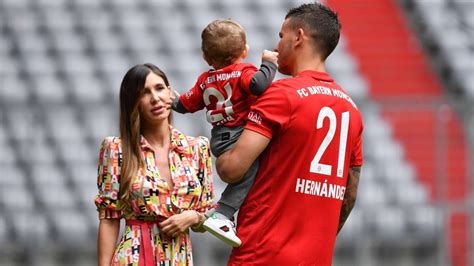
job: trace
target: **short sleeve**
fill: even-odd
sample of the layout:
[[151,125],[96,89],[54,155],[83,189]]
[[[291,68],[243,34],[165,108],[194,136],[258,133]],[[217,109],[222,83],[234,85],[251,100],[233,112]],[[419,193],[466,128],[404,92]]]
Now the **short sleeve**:
[[353,149],[351,155],[350,163],[350,167],[353,167],[362,166],[363,162],[363,151],[362,149],[363,145],[362,140],[362,136],[363,128],[361,128],[356,140],[355,140]]
[[196,205],[196,210],[200,212],[204,212],[209,209],[213,206],[214,194],[214,188],[212,176],[212,164],[210,151],[209,146],[209,140],[204,137],[198,137],[197,139],[198,165],[198,171],[197,175],[202,187],[202,190],[199,202]]
[[180,101],[186,109],[188,112],[193,113],[197,111],[202,110],[205,106],[205,104],[203,98],[203,90],[202,86],[204,86],[204,85],[201,78],[204,74],[200,76],[195,84],[189,91],[179,97]]
[[120,141],[119,138],[111,137],[107,137],[102,142],[99,155],[98,166],[97,184],[98,188],[98,194],[95,199],[95,203],[99,214],[99,219],[109,219],[120,218],[121,216],[119,196],[120,186],[120,169],[122,157]]
[[285,91],[279,88],[273,83],[257,100],[249,112],[247,124],[245,128],[261,134],[271,139],[275,132],[287,126],[291,113],[291,106]]

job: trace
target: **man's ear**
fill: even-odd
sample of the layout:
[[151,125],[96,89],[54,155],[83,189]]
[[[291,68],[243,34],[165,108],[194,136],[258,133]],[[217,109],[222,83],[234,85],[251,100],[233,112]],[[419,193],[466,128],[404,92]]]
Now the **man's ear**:
[[298,28],[297,32],[296,30],[295,42],[295,46],[297,46],[301,44],[306,36],[304,30],[302,28]]

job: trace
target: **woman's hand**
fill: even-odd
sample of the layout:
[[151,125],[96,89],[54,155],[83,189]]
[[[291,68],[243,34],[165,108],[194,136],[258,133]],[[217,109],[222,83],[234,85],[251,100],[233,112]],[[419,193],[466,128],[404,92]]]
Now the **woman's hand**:
[[176,214],[163,221],[160,225],[162,231],[169,236],[174,237],[187,231],[189,227],[198,224],[201,220],[201,216],[196,211],[192,210],[186,210],[179,214]]

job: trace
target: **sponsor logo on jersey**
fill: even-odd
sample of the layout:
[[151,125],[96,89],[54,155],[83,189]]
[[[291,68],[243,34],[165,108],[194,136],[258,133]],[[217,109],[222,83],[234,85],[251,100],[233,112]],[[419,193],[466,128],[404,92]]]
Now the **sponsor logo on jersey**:
[[250,111],[248,115],[248,120],[249,120],[257,124],[261,125],[262,121],[262,118],[260,114],[252,111]]
[[193,90],[188,90],[190,91],[186,92],[185,96],[188,100],[189,99],[191,98],[193,94]]

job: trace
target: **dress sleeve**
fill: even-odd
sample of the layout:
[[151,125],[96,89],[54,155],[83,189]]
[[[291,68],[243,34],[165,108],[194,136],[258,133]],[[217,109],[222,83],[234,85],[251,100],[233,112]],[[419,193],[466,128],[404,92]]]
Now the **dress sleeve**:
[[98,194],[95,199],[95,204],[99,213],[99,219],[109,219],[120,218],[121,216],[119,196],[120,186],[120,169],[122,157],[121,152],[119,139],[114,137],[108,137],[103,140],[99,154],[97,183],[98,189]]
[[198,162],[199,166],[198,173],[198,178],[200,182],[202,187],[202,191],[199,202],[196,205],[196,210],[200,212],[204,212],[209,209],[213,206],[214,194],[214,186],[212,176],[212,165],[208,139],[204,137],[199,137],[197,142]]

